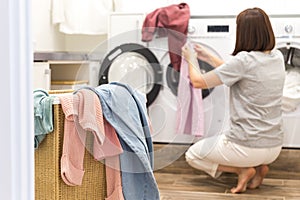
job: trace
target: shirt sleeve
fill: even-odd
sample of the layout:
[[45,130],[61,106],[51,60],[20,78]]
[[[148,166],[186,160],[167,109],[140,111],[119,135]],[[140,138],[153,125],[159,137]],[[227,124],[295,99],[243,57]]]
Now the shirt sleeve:
[[247,66],[246,62],[247,60],[245,52],[240,52],[240,53],[230,59],[220,66],[215,69],[215,72],[222,82],[224,84],[228,86],[230,86],[242,79],[246,74]]

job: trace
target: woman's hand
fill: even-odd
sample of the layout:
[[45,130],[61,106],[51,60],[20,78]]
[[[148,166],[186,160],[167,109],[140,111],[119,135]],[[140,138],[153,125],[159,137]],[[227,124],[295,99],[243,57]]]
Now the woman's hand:
[[209,64],[214,67],[217,67],[224,63],[224,61],[218,57],[214,55],[205,48],[199,44],[195,44],[194,47],[194,49],[197,55],[197,58]]
[[[189,75],[190,81],[193,87],[198,88],[206,89],[209,88],[222,84],[222,83],[214,71],[211,71],[205,74],[201,74],[198,61],[197,58],[197,52],[201,51],[200,58],[206,59],[204,58],[209,57],[210,57],[208,52],[202,49],[200,45],[196,45],[192,48],[190,44],[185,44],[182,48],[182,55],[188,63],[189,71]],[[199,59],[199,55],[198,53],[198,57]]]
[[188,44],[185,44],[182,48],[182,56],[183,56],[185,60],[189,62],[191,59],[192,58],[196,58],[197,56],[194,50],[190,48]]
[[194,47],[194,49],[197,54],[198,59],[199,59],[208,63],[209,63],[211,56],[210,52],[200,45],[199,44],[195,44]]

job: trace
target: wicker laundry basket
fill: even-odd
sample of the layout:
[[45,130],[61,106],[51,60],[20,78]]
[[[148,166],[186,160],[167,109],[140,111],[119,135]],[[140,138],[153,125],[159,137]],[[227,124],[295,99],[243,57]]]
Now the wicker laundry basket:
[[60,103],[53,106],[54,126],[54,131],[48,134],[43,141],[35,151],[35,200],[100,200],[105,199],[106,195],[105,165],[103,163],[95,161],[88,151],[85,152],[84,167],[85,172],[82,184],[81,186],[69,186],[64,183],[60,175],[60,161],[62,153],[64,122],[64,115]]

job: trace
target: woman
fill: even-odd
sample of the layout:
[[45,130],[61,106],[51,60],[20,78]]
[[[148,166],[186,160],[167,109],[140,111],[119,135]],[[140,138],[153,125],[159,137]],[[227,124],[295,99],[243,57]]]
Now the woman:
[[[253,8],[242,11],[237,17],[236,44],[230,60],[224,62],[210,53],[200,45],[195,44],[192,50],[186,44],[182,49],[182,54],[189,64],[189,74],[192,87],[205,89],[224,84],[230,87],[230,130],[222,134],[200,140],[191,146],[186,153],[186,160],[193,167],[204,171],[213,177],[217,178],[223,172],[235,173],[239,176],[237,186],[231,189],[231,193],[240,193],[246,191],[246,187],[252,189],[259,187],[267,173],[269,169],[268,165],[274,161],[278,156],[281,150],[283,141],[283,132],[281,128],[281,99],[283,90],[285,75],[285,68],[283,56],[279,50],[275,49],[275,38],[270,21],[266,13],[261,8]],[[215,69],[205,74],[200,74],[195,67],[196,57],[206,62],[215,67]]]

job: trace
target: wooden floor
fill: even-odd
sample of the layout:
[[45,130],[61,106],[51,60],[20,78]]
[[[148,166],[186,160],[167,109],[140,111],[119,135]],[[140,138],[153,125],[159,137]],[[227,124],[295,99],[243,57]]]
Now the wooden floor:
[[200,200],[198,199],[215,200],[227,199],[236,200],[300,200],[300,149],[283,149],[278,159],[270,165],[270,170],[268,174],[260,188],[253,190],[248,189],[245,193],[239,194],[231,194],[230,189],[236,185],[237,180],[235,175],[225,173],[218,179],[214,179],[200,171],[192,168],[185,162],[184,153],[188,146],[184,145],[173,145],[155,144],[155,175],[161,195],[161,200]]

